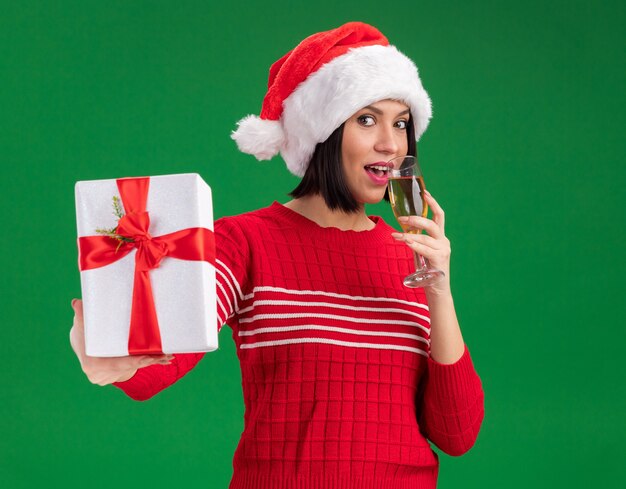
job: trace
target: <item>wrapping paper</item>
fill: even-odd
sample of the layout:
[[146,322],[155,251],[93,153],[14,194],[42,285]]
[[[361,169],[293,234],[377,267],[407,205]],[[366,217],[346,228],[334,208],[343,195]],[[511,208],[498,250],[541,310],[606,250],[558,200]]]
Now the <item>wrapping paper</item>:
[[[214,246],[212,241],[213,221],[211,190],[198,174],[180,174],[137,179],[118,179],[77,182],[75,187],[79,252],[79,263],[85,325],[86,355],[104,357],[140,354],[177,353],[211,351],[218,348],[215,285]],[[149,254],[162,247],[165,251],[164,256],[148,261],[156,263],[156,267],[146,271],[148,278],[147,285],[153,301],[153,312],[158,322],[157,339],[141,337],[150,334],[148,299],[138,305],[136,276],[139,260],[136,254]],[[127,219],[118,221],[113,211],[113,196],[121,197],[131,192],[120,192],[124,187],[133,189],[147,180],[147,195],[143,203],[146,212],[129,212],[124,201]],[[182,253],[193,259],[182,259],[171,256],[171,250],[178,247],[167,239],[173,232],[175,237],[192,231],[201,236],[205,255],[213,254],[212,258],[199,259],[193,245],[185,244],[191,252]],[[126,243],[116,252],[119,241],[98,235],[95,229],[106,228],[135,229],[134,224],[148,222],[146,229],[149,234],[136,237],[135,243]],[[106,265],[94,266],[93,253],[88,243],[100,243],[108,239],[112,247]],[[143,240],[151,241],[150,247],[143,248],[138,243]],[[139,343],[149,345],[138,349],[134,346]]]

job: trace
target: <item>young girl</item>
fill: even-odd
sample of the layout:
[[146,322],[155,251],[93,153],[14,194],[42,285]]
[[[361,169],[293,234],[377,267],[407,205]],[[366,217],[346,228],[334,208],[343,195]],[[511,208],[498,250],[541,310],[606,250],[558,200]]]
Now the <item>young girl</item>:
[[[422,235],[397,233],[379,217],[366,215],[363,205],[384,199],[390,159],[415,153],[415,143],[426,128],[431,115],[430,100],[421,83],[415,65],[372,26],[354,22],[309,37],[272,65],[261,115],[243,118],[233,136],[241,150],[266,160],[280,152],[290,171],[303,178],[289,201],[238,216],[216,220],[218,329],[230,325],[241,367],[246,424],[234,456],[231,489],[299,488],[386,489],[436,488],[439,461],[428,441],[450,455],[461,455],[474,445],[483,417],[483,391],[457,322],[450,286],[450,244],[445,235],[444,212],[432,196],[426,195],[434,219],[412,216],[403,224],[426,232]],[[199,362],[203,354],[99,358],[85,357],[81,301],[72,301],[76,313],[70,339],[85,372],[92,383],[115,385],[135,400],[145,400],[177,381]],[[414,270],[414,251],[424,256],[432,266],[446,272],[443,280],[426,288],[406,288],[401,280]]]

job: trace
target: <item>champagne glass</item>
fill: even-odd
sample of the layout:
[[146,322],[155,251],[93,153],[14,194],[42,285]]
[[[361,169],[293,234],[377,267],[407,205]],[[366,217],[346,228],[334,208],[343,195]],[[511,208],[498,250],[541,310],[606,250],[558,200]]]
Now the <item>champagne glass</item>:
[[[423,175],[415,156],[401,156],[388,161],[394,165],[388,175],[388,193],[393,212],[396,218],[403,216],[418,216],[427,217],[428,208],[424,193],[425,187]],[[416,271],[404,278],[403,282],[405,286],[412,288],[422,287],[436,283],[444,276],[444,272],[438,269],[430,267],[426,259],[419,254],[415,252]],[[410,229],[406,223],[398,222],[405,233],[418,234],[421,230]]]

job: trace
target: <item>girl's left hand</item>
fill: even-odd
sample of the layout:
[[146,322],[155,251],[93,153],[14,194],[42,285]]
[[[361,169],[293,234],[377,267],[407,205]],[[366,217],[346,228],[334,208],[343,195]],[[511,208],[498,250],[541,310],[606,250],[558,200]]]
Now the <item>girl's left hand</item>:
[[427,234],[391,233],[395,239],[406,242],[411,249],[428,260],[430,266],[443,271],[445,275],[439,282],[424,288],[428,295],[439,295],[450,294],[450,265],[451,247],[450,242],[445,235],[445,215],[443,210],[429,192],[425,191],[426,200],[432,211],[433,220],[420,216],[400,217],[398,219],[404,229],[424,230]]

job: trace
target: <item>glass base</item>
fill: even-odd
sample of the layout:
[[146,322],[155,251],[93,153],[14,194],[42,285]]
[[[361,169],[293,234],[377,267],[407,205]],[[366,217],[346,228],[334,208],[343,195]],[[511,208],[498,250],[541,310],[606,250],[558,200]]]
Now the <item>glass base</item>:
[[411,288],[416,288],[428,286],[433,284],[437,282],[442,279],[445,275],[443,271],[436,269],[426,269],[422,270],[419,270],[408,276],[403,280],[404,286]]

